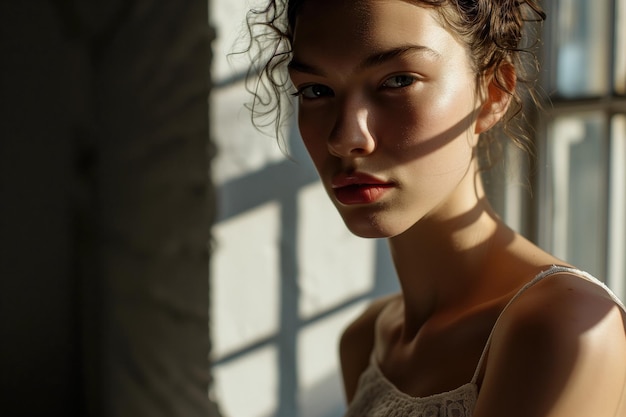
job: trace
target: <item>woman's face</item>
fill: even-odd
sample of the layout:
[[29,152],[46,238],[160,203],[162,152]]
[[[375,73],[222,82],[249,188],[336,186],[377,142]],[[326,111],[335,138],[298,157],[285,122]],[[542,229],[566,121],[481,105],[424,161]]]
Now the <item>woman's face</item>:
[[330,197],[351,231],[362,237],[389,237],[400,234],[424,218],[445,220],[471,209],[475,172],[473,151],[478,135],[476,123],[480,108],[476,92],[476,77],[471,68],[466,49],[437,21],[435,10],[400,0],[317,0],[305,2],[296,20],[293,43],[293,59],[288,70],[299,95],[299,126],[302,138]]

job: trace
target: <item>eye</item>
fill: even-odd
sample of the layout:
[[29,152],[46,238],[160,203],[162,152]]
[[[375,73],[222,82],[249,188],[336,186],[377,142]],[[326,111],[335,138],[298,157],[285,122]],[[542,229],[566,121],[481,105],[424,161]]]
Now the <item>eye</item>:
[[304,87],[298,90],[294,95],[306,100],[316,99],[324,97],[333,97],[334,93],[332,89],[324,85],[318,84],[312,84]]
[[413,84],[417,79],[416,77],[409,75],[396,75],[387,79],[383,82],[382,86],[386,88],[400,88],[409,86]]

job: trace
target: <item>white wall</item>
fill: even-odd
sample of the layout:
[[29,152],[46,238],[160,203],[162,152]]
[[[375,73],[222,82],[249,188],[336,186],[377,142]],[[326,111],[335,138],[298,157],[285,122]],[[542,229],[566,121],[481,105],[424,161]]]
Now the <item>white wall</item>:
[[214,232],[214,251],[212,271],[212,329],[215,394],[225,417],[323,417],[340,415],[344,408],[343,393],[338,370],[337,341],[341,331],[364,307],[372,296],[395,290],[395,280],[384,242],[356,238],[349,233],[327,198],[303,149],[295,128],[288,132],[291,160],[281,154],[275,139],[263,136],[251,126],[249,112],[242,106],[251,99],[238,75],[244,73],[247,63],[241,56],[227,59],[226,55],[241,32],[247,8],[244,2],[213,0],[211,15],[217,34],[213,72],[216,86],[212,96],[212,134],[218,149],[218,156],[213,165],[213,173],[218,189],[218,217]]

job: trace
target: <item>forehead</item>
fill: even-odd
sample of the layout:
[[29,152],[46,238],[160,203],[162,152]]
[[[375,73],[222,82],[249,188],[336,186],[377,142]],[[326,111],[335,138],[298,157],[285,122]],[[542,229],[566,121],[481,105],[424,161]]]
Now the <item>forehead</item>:
[[295,21],[293,48],[294,56],[319,53],[327,56],[337,53],[343,56],[362,53],[366,50],[392,48],[400,44],[411,44],[418,43],[436,51],[440,49],[444,50],[456,42],[453,36],[441,25],[436,8],[426,7],[416,2],[401,0],[307,0],[302,4]]

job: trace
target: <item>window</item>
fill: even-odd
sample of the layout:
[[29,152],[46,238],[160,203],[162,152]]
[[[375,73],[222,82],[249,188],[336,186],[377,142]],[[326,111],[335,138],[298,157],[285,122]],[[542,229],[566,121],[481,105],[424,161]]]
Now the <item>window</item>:
[[617,23],[626,21],[626,0],[556,0],[545,4],[549,16],[545,28],[545,73],[544,88],[550,97],[538,139],[539,162],[538,169],[539,196],[536,217],[538,243],[562,259],[570,262],[605,280],[621,297],[626,296],[626,196],[626,27]]

